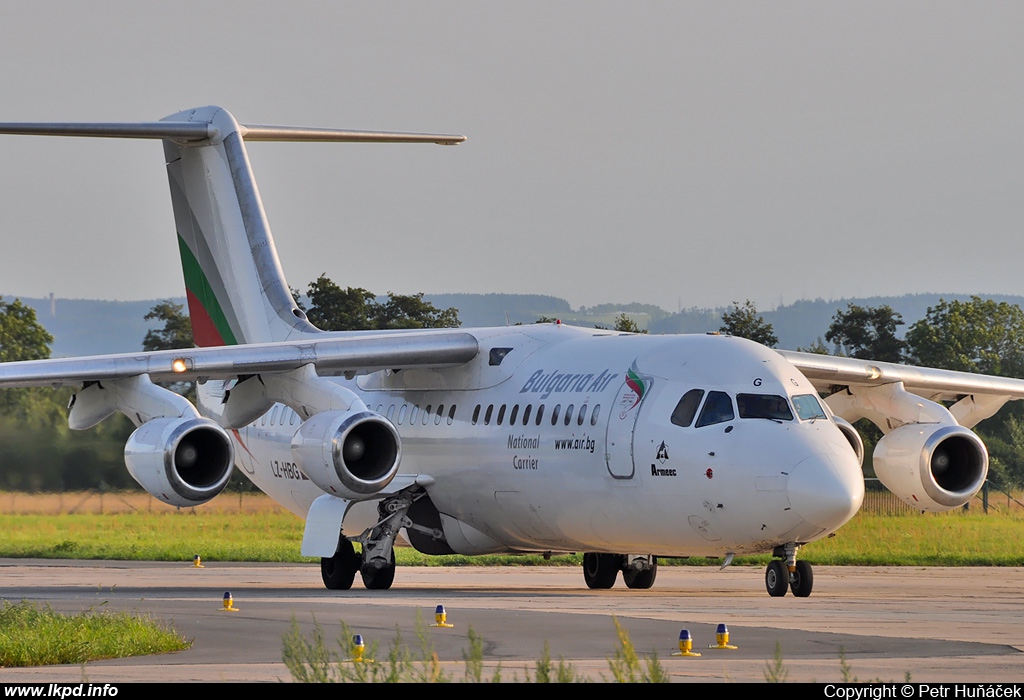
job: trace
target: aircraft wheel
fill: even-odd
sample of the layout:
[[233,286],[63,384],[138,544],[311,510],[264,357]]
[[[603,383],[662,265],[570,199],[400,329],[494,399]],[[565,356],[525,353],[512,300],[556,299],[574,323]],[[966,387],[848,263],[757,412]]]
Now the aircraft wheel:
[[655,581],[657,570],[657,557],[652,557],[652,563],[651,568],[644,570],[639,570],[631,568],[627,569],[623,569],[623,579],[627,587],[631,589],[648,589],[652,587]]
[[785,596],[789,586],[789,572],[784,562],[776,559],[771,561],[766,570],[765,581],[767,590],[770,596],[775,597],[780,597]]
[[348,540],[343,538],[340,542],[337,551],[334,556],[321,558],[321,569],[322,579],[326,588],[332,590],[347,590],[351,588],[356,572],[359,568],[360,558],[355,552],[352,543]]
[[790,585],[793,595],[797,597],[808,597],[811,593],[813,585],[813,573],[811,565],[807,562],[803,561],[797,561],[795,571],[790,578]]
[[585,553],[583,557],[583,566],[584,578],[587,586],[592,589],[609,589],[613,587],[620,569],[622,560],[620,555],[592,553]]
[[365,564],[361,567],[360,572],[365,588],[372,590],[386,590],[390,588],[394,580],[396,566],[394,553],[392,550],[390,561],[388,565],[382,568],[378,568]]

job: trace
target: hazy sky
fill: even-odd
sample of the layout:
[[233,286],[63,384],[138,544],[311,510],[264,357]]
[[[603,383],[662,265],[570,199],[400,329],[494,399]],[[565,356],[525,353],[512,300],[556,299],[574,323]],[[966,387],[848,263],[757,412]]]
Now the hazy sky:
[[[0,121],[151,121],[192,106],[218,103],[243,122],[467,134],[469,141],[455,148],[416,145],[250,144],[249,151],[288,280],[301,288],[324,271],[340,284],[385,291],[546,293],[566,297],[574,306],[639,300],[668,308],[722,305],[749,297],[764,309],[795,299],[925,292],[1024,293],[1024,3],[1016,2],[481,2],[131,2],[8,3],[0,11]],[[141,300],[183,294],[161,146],[156,142],[2,136],[0,140],[0,294]]]

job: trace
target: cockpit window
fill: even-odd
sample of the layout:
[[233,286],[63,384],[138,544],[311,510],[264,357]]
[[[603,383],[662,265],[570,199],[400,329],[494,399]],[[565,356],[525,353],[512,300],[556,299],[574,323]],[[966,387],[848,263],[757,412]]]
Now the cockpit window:
[[730,421],[734,419],[735,415],[731,398],[726,393],[717,391],[709,391],[707,399],[701,412],[696,425],[698,428],[709,425]]
[[749,394],[737,394],[737,402],[740,418],[762,418],[781,421],[793,421],[793,414],[785,397],[777,395]]
[[671,416],[671,422],[678,426],[685,427],[689,427],[692,423],[697,411],[700,401],[704,394],[704,390],[700,389],[692,389],[683,396],[675,408]]
[[811,394],[806,395],[798,395],[792,397],[793,403],[798,416],[802,420],[812,420],[822,418],[828,418],[818,399],[815,395]]

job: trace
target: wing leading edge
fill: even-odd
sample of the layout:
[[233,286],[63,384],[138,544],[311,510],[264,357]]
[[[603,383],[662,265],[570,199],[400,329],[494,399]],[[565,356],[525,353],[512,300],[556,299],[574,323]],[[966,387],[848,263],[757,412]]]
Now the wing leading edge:
[[358,336],[201,348],[0,363],[0,388],[73,385],[147,375],[153,380],[187,381],[199,379],[228,379],[246,375],[285,372],[311,364],[321,376],[386,369],[431,368],[461,365],[472,360],[479,352],[478,340],[467,332],[438,331],[419,333],[375,333]]
[[1024,399],[1024,380],[1018,379],[923,367],[791,351],[777,351],[790,362],[820,390],[825,391],[837,385],[876,386],[901,382],[906,390],[932,400],[953,400],[969,395],[979,395],[1004,397],[1008,400]]

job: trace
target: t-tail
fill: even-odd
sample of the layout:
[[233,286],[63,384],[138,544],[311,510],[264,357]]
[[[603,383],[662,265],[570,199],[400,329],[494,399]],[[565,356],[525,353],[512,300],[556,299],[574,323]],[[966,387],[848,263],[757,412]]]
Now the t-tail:
[[289,340],[319,333],[296,305],[284,276],[245,147],[244,141],[310,141],[432,143],[451,145],[464,141],[466,137],[454,135],[355,131],[285,126],[240,125],[228,111],[211,105],[181,112],[157,122],[125,123],[0,123],[0,133],[159,139],[163,142],[187,297],[195,343],[200,347]]

